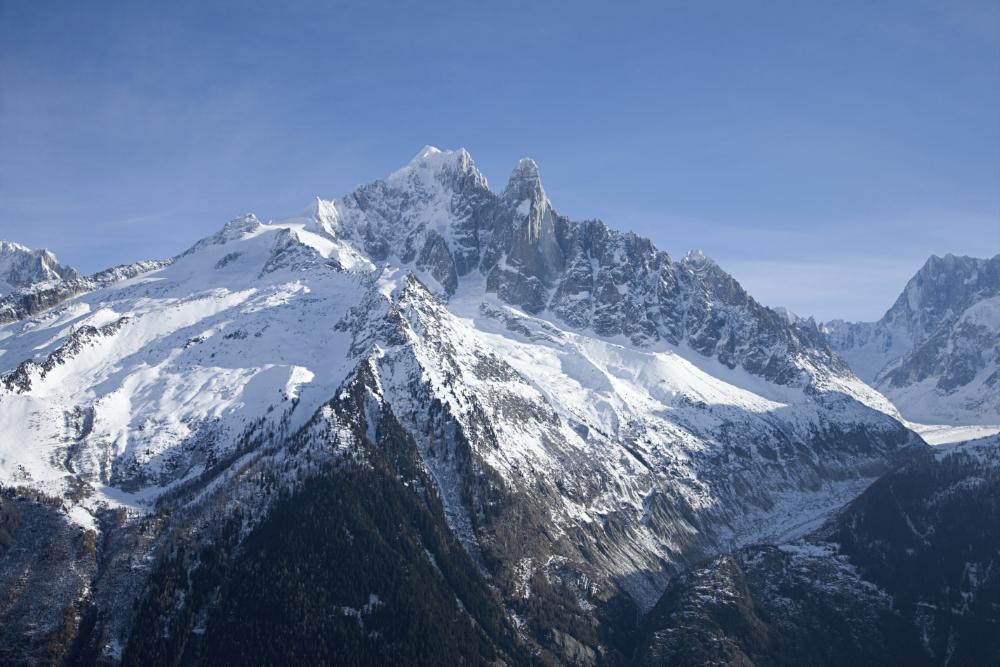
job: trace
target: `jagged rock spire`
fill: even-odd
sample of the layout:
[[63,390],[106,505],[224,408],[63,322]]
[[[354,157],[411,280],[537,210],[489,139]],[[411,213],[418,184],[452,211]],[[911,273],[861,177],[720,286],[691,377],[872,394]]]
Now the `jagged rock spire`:
[[515,204],[524,200],[537,201],[543,201],[547,200],[540,178],[538,166],[531,158],[522,158],[512,172],[502,196],[507,201]]

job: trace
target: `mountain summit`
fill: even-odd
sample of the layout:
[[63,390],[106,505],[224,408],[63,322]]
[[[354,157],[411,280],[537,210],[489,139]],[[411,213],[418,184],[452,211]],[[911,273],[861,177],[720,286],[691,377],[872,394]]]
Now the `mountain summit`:
[[80,275],[71,267],[60,264],[56,256],[46,249],[33,250],[14,242],[0,240],[0,297],[14,290],[45,282],[76,279]]
[[889,396],[908,419],[931,424],[1000,424],[1000,254],[988,259],[949,255],[931,256],[907,284],[898,299],[879,321],[856,323],[836,321],[822,325],[831,344],[850,364],[860,377]]

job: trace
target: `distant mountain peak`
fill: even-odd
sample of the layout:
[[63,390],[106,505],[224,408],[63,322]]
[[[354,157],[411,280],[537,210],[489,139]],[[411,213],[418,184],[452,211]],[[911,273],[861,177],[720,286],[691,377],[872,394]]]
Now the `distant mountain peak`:
[[336,236],[339,217],[336,208],[335,202],[326,200],[319,197],[315,197],[300,215],[305,218],[311,220],[310,227],[329,236]]
[[403,167],[392,173],[385,181],[391,186],[405,188],[416,186],[422,189],[432,189],[439,185],[461,186],[467,178],[477,185],[488,188],[486,180],[475,165],[469,152],[463,148],[452,150],[442,150],[428,144]]
[[541,181],[538,166],[532,158],[521,158],[513,170],[503,193],[504,200],[514,204],[524,201],[543,201],[547,200]]
[[524,157],[519,160],[512,173],[511,179],[517,177],[535,181],[539,180],[539,169],[537,164],[531,157]]
[[681,261],[686,264],[694,266],[708,266],[714,264],[714,261],[700,249],[694,249],[687,252]]
[[17,242],[0,239],[0,253],[27,252],[31,252],[31,249]]
[[59,280],[67,280],[79,278],[79,274],[71,267],[61,264],[56,256],[47,249],[33,249],[16,242],[0,240],[0,295],[18,289],[28,287],[34,284]]
[[1000,299],[1000,254],[988,259],[948,254],[943,256],[931,255],[907,283],[893,305],[879,321],[855,323],[836,321],[827,322],[823,328],[832,345],[848,362],[857,374],[894,400],[907,418],[926,423],[995,422],[1000,416],[1000,404],[993,397],[1000,382],[1000,371],[995,360],[1000,349],[1000,335],[990,317]]

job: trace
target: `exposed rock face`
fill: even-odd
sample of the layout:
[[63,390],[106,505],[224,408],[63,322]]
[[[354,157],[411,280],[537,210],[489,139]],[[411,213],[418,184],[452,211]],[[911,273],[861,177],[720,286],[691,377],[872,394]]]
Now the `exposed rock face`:
[[907,418],[923,423],[1000,423],[1000,254],[988,260],[948,255],[942,258],[933,255],[910,281],[896,302],[877,323],[828,322],[822,326],[832,346],[849,362],[856,373],[891,398]]

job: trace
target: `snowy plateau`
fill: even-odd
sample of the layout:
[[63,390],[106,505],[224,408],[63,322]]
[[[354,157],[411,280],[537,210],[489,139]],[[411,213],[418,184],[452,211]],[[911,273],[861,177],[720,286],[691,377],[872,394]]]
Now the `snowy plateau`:
[[[4,664],[759,664],[875,664],[895,657],[909,664],[984,664],[1000,658],[981,633],[997,634],[1000,570],[995,531],[1000,397],[1000,259],[932,258],[879,323],[815,323],[759,304],[713,260],[696,251],[676,260],[645,239],[593,220],[573,222],[555,212],[532,160],[521,160],[502,191],[492,191],[467,152],[426,148],[400,170],[334,201],[317,199],[296,217],[265,223],[248,213],[169,260],[144,261],[83,277],[48,253],[5,242],[0,247],[0,658]],[[902,543],[899,559],[943,563],[942,521],[972,508],[976,538],[954,579],[903,589],[905,567],[884,561]],[[893,497],[896,520],[875,512]]]

